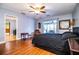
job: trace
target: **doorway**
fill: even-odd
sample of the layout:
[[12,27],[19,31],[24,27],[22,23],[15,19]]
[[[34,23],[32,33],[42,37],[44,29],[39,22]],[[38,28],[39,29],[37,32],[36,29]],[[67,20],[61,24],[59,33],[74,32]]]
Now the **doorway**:
[[7,42],[8,41],[12,41],[16,40],[16,19],[11,16],[6,16],[5,21],[5,41]]

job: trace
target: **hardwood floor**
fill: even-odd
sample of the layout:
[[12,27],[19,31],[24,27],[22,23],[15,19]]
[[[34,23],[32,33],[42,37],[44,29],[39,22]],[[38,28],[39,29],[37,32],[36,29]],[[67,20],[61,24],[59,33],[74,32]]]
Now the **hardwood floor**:
[[16,36],[14,35],[12,35],[6,34],[6,41],[12,41],[16,40]]
[[55,55],[55,54],[47,51],[34,46],[33,47],[32,40],[30,39],[26,39],[28,40],[23,41],[25,40],[21,40],[11,41],[4,44],[0,44],[0,55]]

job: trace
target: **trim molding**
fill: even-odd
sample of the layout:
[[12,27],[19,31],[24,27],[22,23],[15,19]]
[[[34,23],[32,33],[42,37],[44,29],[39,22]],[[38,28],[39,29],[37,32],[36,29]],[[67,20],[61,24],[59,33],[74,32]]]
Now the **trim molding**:
[[6,43],[5,42],[5,41],[1,41],[0,44]]
[[[1,41],[0,44],[6,43],[6,41]],[[17,40],[20,40],[22,38],[17,38]]]
[[17,38],[17,40],[20,40],[22,38]]

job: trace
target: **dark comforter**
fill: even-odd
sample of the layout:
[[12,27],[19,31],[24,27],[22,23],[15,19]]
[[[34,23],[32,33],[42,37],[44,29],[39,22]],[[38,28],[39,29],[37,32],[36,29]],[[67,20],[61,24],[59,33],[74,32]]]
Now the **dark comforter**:
[[45,48],[50,51],[55,52],[57,54],[68,54],[68,49],[67,40],[63,40],[62,38],[62,34],[41,34],[41,35],[34,37],[32,43],[41,47]]

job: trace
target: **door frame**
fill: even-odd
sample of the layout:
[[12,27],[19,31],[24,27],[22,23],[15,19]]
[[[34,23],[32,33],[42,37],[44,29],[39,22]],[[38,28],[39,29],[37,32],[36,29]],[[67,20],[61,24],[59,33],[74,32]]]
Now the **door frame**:
[[18,28],[18,18],[16,16],[12,15],[6,15],[8,14],[4,15],[4,41],[7,42],[6,39],[6,29],[5,31],[6,27],[6,22],[7,16],[11,16],[15,17],[16,25],[16,41],[18,37],[18,30],[17,32]]

